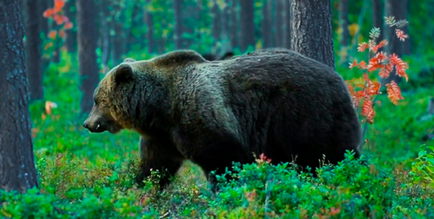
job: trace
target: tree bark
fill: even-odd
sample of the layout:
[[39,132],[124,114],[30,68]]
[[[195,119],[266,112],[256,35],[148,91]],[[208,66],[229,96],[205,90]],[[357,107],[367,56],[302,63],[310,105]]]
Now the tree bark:
[[291,43],[291,49],[323,63],[335,69],[333,48],[332,25],[332,21],[331,4],[330,0],[292,0],[291,5],[291,34],[292,38]]
[[263,6],[262,9],[262,20],[261,24],[263,40],[263,47],[266,48],[272,47],[272,43],[271,39],[272,35],[272,23],[270,19],[270,15],[272,14],[270,10],[268,1],[266,1]]
[[[382,18],[383,18],[382,14],[381,0],[372,0],[372,11],[374,27],[379,28],[380,28],[380,35],[378,39],[377,37],[376,43],[378,43],[382,40],[384,36],[383,35],[384,30],[383,27],[383,22]],[[380,50],[382,49],[381,47]]]
[[31,0],[27,0],[24,2],[25,12],[26,40],[25,44],[26,52],[26,64],[28,75],[29,88],[30,98],[30,102],[43,99],[43,79],[42,58],[42,54],[41,47],[42,41],[40,37],[39,17],[38,10],[34,10],[37,8],[37,1]]
[[[395,32],[395,27],[390,28],[387,24],[384,29],[384,33],[389,43],[390,49],[390,54],[395,54],[399,57],[402,58],[403,55],[408,55],[410,51],[406,51],[407,44],[409,44],[409,39],[406,39],[404,43],[398,39]],[[385,0],[385,16],[394,16],[396,21],[403,19],[407,19],[408,13],[408,0],[402,0],[398,1],[394,0]],[[397,84],[401,81],[401,77],[396,75],[395,68],[386,79],[384,83],[386,84],[391,82],[393,80]],[[408,34],[408,25],[404,26],[406,27],[398,28],[405,32],[405,34]]]
[[109,66],[108,64],[110,59],[111,49],[111,38],[110,34],[111,26],[111,22],[107,19],[110,17],[110,13],[109,8],[111,5],[111,1],[104,1],[102,5],[99,5],[101,6],[103,15],[101,19],[102,27],[102,58],[103,72],[107,72],[109,70]]
[[23,42],[24,30],[21,14],[21,10],[20,1],[0,1],[0,91],[0,128],[0,188],[7,191],[15,190],[20,192],[24,192],[28,189],[38,187],[37,174],[35,166],[32,141],[30,117],[28,107],[27,81],[25,61],[25,55]]
[[212,37],[213,35],[214,47],[219,40],[220,40],[221,36],[221,26],[222,22],[220,14],[220,10],[218,4],[217,5],[217,0],[213,0],[214,5],[213,6],[211,10],[212,10],[213,19],[212,30]]
[[174,19],[175,23],[174,30],[174,35],[175,49],[181,49],[183,48],[183,44],[182,33],[183,33],[182,22],[183,21],[182,10],[183,0],[175,0],[173,1]]
[[283,1],[285,0],[276,0],[275,3],[275,38],[276,46],[279,47],[284,47],[283,42],[283,25],[284,21],[283,12]]
[[286,48],[290,49],[291,47],[291,15],[290,4],[291,0],[285,0],[285,23],[285,44]]
[[[65,43],[67,51],[73,53],[77,51],[77,33],[75,29],[77,28],[73,27],[72,29],[68,29],[65,31],[66,35]],[[68,0],[65,4],[64,8],[65,12],[65,16],[74,24],[76,23],[75,20],[76,15],[75,0]]]
[[237,8],[238,6],[239,0],[233,0],[231,3],[231,44],[232,48],[236,48],[239,47],[239,33],[238,26],[239,28],[238,21],[238,12]]
[[96,16],[95,11],[96,6],[94,0],[76,0],[77,13],[78,39],[79,64],[80,86],[80,90],[82,91],[83,95],[80,105],[81,113],[86,115],[90,112],[93,105],[93,93],[99,80],[96,52],[98,34],[95,21]]
[[241,34],[240,43],[240,48],[242,52],[246,51],[247,50],[249,46],[251,46],[255,47],[255,33],[254,12],[254,1],[252,0],[240,0],[240,7],[241,5],[240,14],[240,26],[241,24],[240,30]]
[[[153,23],[153,16],[151,12],[147,11],[145,13],[145,18],[147,27],[147,31],[146,35],[148,46],[147,44],[148,52],[148,53],[152,53],[156,50],[153,49],[155,48],[154,35],[153,28],[154,30]],[[152,0],[146,0],[146,4],[150,4]]]

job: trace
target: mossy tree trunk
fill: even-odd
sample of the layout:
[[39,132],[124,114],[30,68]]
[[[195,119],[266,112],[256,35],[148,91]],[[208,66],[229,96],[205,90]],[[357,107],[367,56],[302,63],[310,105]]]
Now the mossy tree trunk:
[[81,100],[80,107],[81,113],[87,114],[90,112],[93,105],[93,93],[99,81],[99,77],[96,52],[98,32],[96,26],[96,16],[95,11],[96,5],[94,0],[76,0],[77,13],[78,39],[79,65],[80,85],[80,89],[83,95]]
[[25,54],[23,42],[24,30],[22,18],[20,1],[14,0],[0,1],[0,88],[0,126],[0,188],[7,191],[13,190],[21,192],[25,192],[28,188],[38,187],[37,174],[34,159],[30,119],[28,107],[28,93],[25,60]]
[[330,0],[292,0],[291,3],[291,49],[323,63],[335,69],[333,45],[331,4]]

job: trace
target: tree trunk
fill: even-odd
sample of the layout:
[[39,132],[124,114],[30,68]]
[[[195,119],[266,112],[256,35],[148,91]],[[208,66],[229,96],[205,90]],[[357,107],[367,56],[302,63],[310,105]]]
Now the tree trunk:
[[130,18],[131,25],[129,31],[127,42],[127,51],[130,51],[134,46],[134,45],[138,43],[136,36],[134,36],[133,29],[134,27],[139,26],[137,19],[139,14],[139,10],[141,6],[139,1],[135,1],[133,5],[132,11],[131,14],[131,20]]
[[239,31],[238,26],[239,28],[238,21],[238,11],[237,9],[239,0],[233,0],[231,3],[231,44],[232,48],[236,48],[239,47]]
[[340,28],[342,31],[340,35],[341,58],[341,63],[343,64],[347,64],[348,62],[348,56],[349,36],[349,32],[348,25],[349,27],[348,10],[348,0],[340,0],[339,3],[339,24]]
[[79,65],[80,85],[80,89],[83,94],[81,101],[80,108],[82,114],[87,114],[90,112],[93,105],[93,93],[99,81],[99,78],[96,53],[97,39],[98,35],[95,20],[96,15],[95,10],[96,6],[94,0],[76,0],[77,14],[78,38]]
[[212,37],[213,35],[214,47],[220,39],[221,37],[221,26],[222,22],[221,20],[220,11],[219,7],[217,3],[217,0],[213,0],[214,5],[213,6],[211,10],[212,10],[213,23],[212,26]]
[[[145,13],[145,18],[147,27],[147,31],[146,36],[148,44],[148,53],[154,53],[155,44],[154,39],[154,35],[153,28],[154,30],[153,21],[153,16],[151,12],[147,11]],[[146,4],[150,4],[152,0],[146,0]]]
[[175,49],[182,49],[183,47],[182,32],[183,34],[182,21],[183,21],[182,10],[183,0],[175,0],[173,1],[174,19],[175,24],[174,27],[174,35]]
[[240,7],[241,5],[240,14],[240,26],[241,24],[240,30],[241,34],[240,41],[240,48],[242,52],[244,52],[249,48],[247,47],[251,46],[255,47],[255,33],[254,12],[254,1],[252,0],[240,0]]
[[[0,188],[7,191],[16,190],[14,191],[24,192],[28,189],[38,187],[37,174],[35,166],[32,141],[30,117],[28,107],[28,94],[24,47],[23,43],[24,31],[21,14],[21,10],[20,1],[0,1],[0,58],[0,110],[0,148]],[[35,19],[36,23],[39,20]]]
[[275,36],[276,46],[279,47],[284,47],[283,42],[283,25],[284,21],[283,12],[284,10],[283,5],[283,1],[285,0],[276,0],[275,3],[275,28],[276,32]]
[[330,0],[292,0],[291,5],[291,34],[292,38],[291,43],[291,49],[323,63],[335,69],[333,48],[332,25],[332,21],[331,4]]
[[108,19],[110,16],[110,11],[108,10],[111,5],[111,1],[104,1],[102,5],[99,6],[102,8],[103,15],[101,19],[102,25],[102,30],[102,58],[103,72],[107,72],[109,70],[109,66],[108,64],[110,59],[111,49],[111,36],[110,38],[111,23]]
[[26,64],[27,68],[29,85],[30,101],[39,100],[43,99],[43,76],[42,61],[41,63],[42,56],[41,47],[42,41],[40,37],[39,18],[38,10],[34,10],[38,6],[36,1],[32,0],[27,0],[24,2],[26,21],[25,19],[26,29],[26,40],[25,44],[26,52]]
[[[395,53],[398,57],[402,58],[403,54],[409,54],[406,50],[407,45],[410,41],[407,38],[404,43],[398,39],[395,32],[395,27],[390,28],[387,24],[384,33],[389,43],[390,53],[391,54]],[[408,5],[407,7],[408,0],[402,0],[398,1],[394,0],[385,0],[385,16],[394,16],[396,21],[403,19],[407,19],[408,9]],[[401,81],[401,77],[399,77],[396,73],[394,69],[390,74],[388,78],[386,78],[385,83],[389,83],[393,80],[395,83],[399,83]],[[403,30],[408,35],[408,24],[404,27],[399,29]]]
[[[73,53],[77,51],[77,33],[75,29],[77,28],[73,27],[72,29],[68,29],[65,31],[66,35],[65,43],[67,51]],[[75,24],[76,11],[75,4],[75,0],[67,0],[69,1],[65,2],[65,6],[64,11],[65,9],[65,15],[71,22]]]
[[[383,29],[383,22],[382,18],[383,18],[382,14],[381,0],[372,0],[372,10],[374,27],[379,28],[380,28],[380,35],[378,39],[377,37],[376,43],[378,43],[382,40],[384,36],[383,35],[384,30]],[[380,50],[382,49],[381,47]]]
[[271,38],[273,34],[272,33],[272,23],[270,19],[271,15],[268,1],[266,1],[263,6],[262,9],[262,20],[261,24],[263,40],[263,47],[266,48],[272,47],[272,43]]
[[283,8],[287,9],[285,11],[285,31],[286,33],[285,38],[286,38],[285,42],[286,48],[290,49],[291,47],[291,13],[290,4],[291,0],[285,0],[285,7]]
[[126,9],[121,7],[120,2],[116,1],[112,1],[113,7],[112,15],[112,19],[114,31],[114,36],[112,37],[113,51],[113,62],[116,65],[122,62],[122,56],[124,48],[123,45],[124,45],[123,40],[124,42],[124,32],[123,28],[124,24],[123,22],[125,21],[122,16],[122,11]]
[[[222,15],[223,22],[222,33],[222,37],[225,41],[227,44],[231,44],[229,43],[230,39],[230,21],[231,15],[230,2],[231,2],[230,0],[226,0],[226,5],[224,9],[223,10],[223,17]],[[229,47],[228,49],[230,49]]]

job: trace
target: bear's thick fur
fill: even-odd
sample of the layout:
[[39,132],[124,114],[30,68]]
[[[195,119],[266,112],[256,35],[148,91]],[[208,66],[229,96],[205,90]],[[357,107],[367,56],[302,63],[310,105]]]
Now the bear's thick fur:
[[215,170],[218,175],[231,167],[232,162],[249,163],[254,161],[254,155],[259,156],[262,152],[275,163],[294,161],[302,167],[318,167],[323,156],[330,162],[335,164],[344,158],[345,150],[354,150],[356,158],[360,156],[357,146],[361,137],[360,124],[347,87],[341,76],[326,65],[290,50],[277,48],[260,50],[226,60],[210,62],[192,50],[181,50],[168,53],[149,60],[139,61],[128,59],[110,71],[101,81],[95,91],[95,106],[83,125],[92,132],[108,131],[115,134],[122,129],[131,129],[136,131],[142,136],[140,141],[142,158],[141,170],[137,177],[139,183],[150,174],[150,169],[167,169],[169,174],[161,179],[161,186],[168,185],[170,175],[174,175],[185,160],[190,160],[200,166],[213,185],[216,179],[208,173]]

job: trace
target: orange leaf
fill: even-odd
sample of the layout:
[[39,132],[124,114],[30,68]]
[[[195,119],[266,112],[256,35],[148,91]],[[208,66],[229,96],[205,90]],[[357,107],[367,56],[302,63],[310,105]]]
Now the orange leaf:
[[51,42],[47,43],[44,47],[44,50],[47,50],[53,46],[53,42]]
[[361,115],[365,116],[367,117],[367,121],[371,124],[373,123],[373,117],[375,116],[375,112],[373,108],[373,104],[369,96],[365,96],[363,103]]
[[394,64],[396,69],[396,74],[401,77],[404,77],[408,82],[408,76],[405,71],[409,67],[407,63],[401,60],[396,54],[391,54],[389,60],[390,58],[390,62]]
[[57,108],[57,104],[53,102],[49,101],[46,101],[45,104],[45,110],[48,115],[50,115],[52,112],[52,108]]
[[375,40],[372,40],[372,39],[368,41],[369,50],[372,51],[375,49],[376,45],[376,44]]
[[401,99],[403,100],[404,98],[402,97],[400,89],[397,84],[393,81],[392,80],[390,84],[386,84],[387,89],[388,97],[391,101],[393,103],[396,105],[397,105],[399,100]]
[[383,40],[376,46],[375,46],[373,51],[376,53],[378,50],[379,49],[384,46],[387,45],[388,41],[387,43],[387,40]]
[[402,41],[405,41],[405,38],[408,38],[408,35],[404,34],[405,33],[401,30],[400,29],[396,29],[396,34],[398,38]]
[[64,38],[66,35],[64,31],[63,30],[59,30],[59,36],[62,38]]
[[357,60],[354,60],[353,63],[350,63],[349,69],[351,69],[357,66],[358,64],[357,65]]
[[393,70],[393,63],[390,62],[390,63],[384,66],[381,70],[379,74],[380,77],[383,78],[387,78],[392,70]]
[[350,84],[347,82],[346,81],[347,87],[352,97],[355,93],[355,90],[352,84]]
[[359,64],[359,68],[362,69],[367,69],[367,65],[365,61],[362,60]]
[[369,48],[369,45],[365,42],[363,42],[359,44],[358,49],[359,52],[363,52],[364,51],[368,48]]
[[66,3],[62,0],[55,0],[54,4],[54,8],[56,8],[60,10],[62,9],[65,4]]
[[366,89],[367,89],[366,91],[368,95],[373,95],[378,94],[380,86],[380,83],[376,82],[369,81]]
[[53,31],[50,31],[48,35],[49,37],[50,38],[54,40],[56,38],[57,32],[55,30],[51,30]]
[[361,99],[362,99],[364,95],[364,91],[363,90],[359,90],[361,91],[357,91],[352,97],[353,97],[353,103],[356,109],[357,107],[358,109]]
[[48,9],[43,12],[43,17],[51,17],[53,14],[53,10],[52,9]]
[[73,27],[73,23],[71,22],[66,22],[64,26],[66,30],[67,29],[71,29]]
[[63,16],[59,15],[54,15],[53,18],[56,22],[58,25],[62,24],[64,20],[63,21]]

